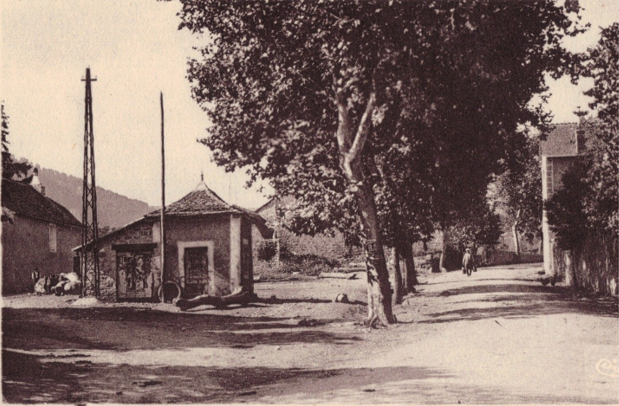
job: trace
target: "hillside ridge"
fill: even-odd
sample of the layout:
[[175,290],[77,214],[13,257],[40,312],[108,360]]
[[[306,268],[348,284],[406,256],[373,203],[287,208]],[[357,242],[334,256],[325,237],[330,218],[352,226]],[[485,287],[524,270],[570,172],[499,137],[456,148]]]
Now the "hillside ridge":
[[[150,206],[145,202],[125,196],[110,190],[97,186],[97,209],[99,228],[108,227],[117,228],[127,224],[159,208]],[[40,167],[39,172],[40,183],[45,187],[46,196],[64,206],[80,221],[82,217],[82,189],[83,179],[51,169]]]

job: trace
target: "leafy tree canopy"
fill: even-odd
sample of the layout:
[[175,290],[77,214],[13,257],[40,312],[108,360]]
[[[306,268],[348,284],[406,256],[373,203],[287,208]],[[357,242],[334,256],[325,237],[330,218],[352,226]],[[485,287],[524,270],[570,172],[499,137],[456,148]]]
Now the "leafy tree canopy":
[[496,212],[493,206],[487,204],[485,200],[481,199],[478,203],[472,206],[468,212],[458,219],[452,222],[452,225],[445,231],[444,236],[447,240],[447,244],[462,252],[467,247],[478,247],[483,245],[492,246],[496,244],[502,234],[502,229],[501,218]]
[[594,79],[594,86],[584,94],[594,97],[589,107],[597,111],[597,119],[584,120],[579,129],[579,136],[585,143],[587,150],[576,165],[564,174],[562,181],[564,188],[555,193],[547,203],[548,221],[557,236],[560,247],[564,249],[581,248],[587,235],[610,235],[616,239],[619,231],[618,206],[618,190],[619,108],[619,24],[615,23],[609,27],[602,30],[598,45],[581,56],[582,60],[581,73]]
[[494,194],[492,198],[505,213],[510,227],[515,225],[518,232],[522,233],[529,241],[541,235],[541,223],[543,203],[542,194],[541,163],[539,153],[539,137],[528,137],[526,148],[516,152],[515,164],[509,169],[497,177],[492,189]]
[[2,151],[2,177],[6,179],[22,178],[28,174],[32,166],[28,161],[23,159],[18,160],[10,153],[9,148],[10,141],[8,141],[9,133],[9,118],[5,111],[4,103],[2,104],[0,109],[1,121]]
[[[501,166],[523,145],[524,137],[515,131],[517,124],[527,122],[539,125],[544,120],[539,111],[526,108],[532,95],[544,92],[543,72],[560,75],[571,59],[560,47],[561,37],[579,32],[566,13],[578,9],[571,3],[569,11],[550,1],[526,2],[295,1],[291,2],[185,0],[183,4],[181,27],[210,34],[212,41],[202,49],[202,59],[190,62],[189,77],[194,86],[194,96],[213,120],[209,137],[201,140],[214,151],[214,161],[230,170],[245,166],[253,179],[267,179],[278,191],[296,196],[302,220],[292,223],[304,231],[320,231],[338,222],[343,211],[355,213],[355,203],[339,170],[338,145],[333,135],[337,129],[336,90],[345,88],[347,104],[354,116],[361,117],[371,88],[377,91],[377,107],[373,115],[370,141],[366,147],[375,156],[399,153],[405,156],[417,156],[428,172],[423,180],[433,186],[433,211],[446,222],[466,193],[475,194],[484,191],[491,172],[501,172]],[[338,228],[350,230],[350,221],[346,220]]]
[[617,181],[619,173],[618,167],[619,161],[619,23],[615,23],[602,31],[599,43],[585,55],[585,75],[594,78],[594,86],[584,94],[594,98],[589,107],[597,111],[597,120],[589,120],[583,129],[591,134],[585,137],[597,140],[591,144],[591,150],[589,169],[587,177],[592,193],[585,203],[591,222],[601,229],[608,231],[615,235],[619,233],[618,202],[618,188]]

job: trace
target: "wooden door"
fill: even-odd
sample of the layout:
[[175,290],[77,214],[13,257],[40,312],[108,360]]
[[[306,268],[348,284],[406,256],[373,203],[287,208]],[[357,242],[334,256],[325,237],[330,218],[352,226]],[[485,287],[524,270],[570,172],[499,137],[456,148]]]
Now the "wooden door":
[[191,248],[185,248],[184,255],[185,283],[185,292],[187,297],[194,297],[203,294],[208,293],[208,247],[195,247]]

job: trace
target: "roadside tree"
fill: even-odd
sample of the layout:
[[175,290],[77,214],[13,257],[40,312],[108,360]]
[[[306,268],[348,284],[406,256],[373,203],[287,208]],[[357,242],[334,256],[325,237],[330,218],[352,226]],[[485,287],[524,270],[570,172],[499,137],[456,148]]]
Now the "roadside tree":
[[571,56],[559,45],[562,37],[580,32],[568,15],[579,10],[571,1],[566,9],[552,1],[516,2],[304,1],[291,2],[183,0],[181,27],[210,36],[198,60],[190,60],[188,77],[193,84],[193,95],[213,122],[202,142],[213,150],[214,161],[230,171],[245,167],[252,180],[265,179],[279,192],[297,198],[303,218],[312,220],[320,227],[334,223],[341,226],[340,212],[327,209],[340,206],[358,225],[368,264],[368,323],[392,324],[391,293],[383,249],[384,240],[371,173],[377,157],[395,147],[427,159],[431,175],[425,181],[434,189],[430,204],[457,210],[450,198],[454,195],[466,196],[467,190],[485,190],[491,173],[501,172],[503,163],[521,143],[522,134],[515,131],[519,123],[540,124],[540,111],[526,106],[533,94],[545,92],[544,73],[559,75]]

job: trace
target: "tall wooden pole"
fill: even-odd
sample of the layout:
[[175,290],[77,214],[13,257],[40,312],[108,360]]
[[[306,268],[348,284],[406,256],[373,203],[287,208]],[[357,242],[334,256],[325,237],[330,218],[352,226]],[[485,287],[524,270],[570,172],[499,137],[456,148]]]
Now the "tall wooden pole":
[[161,298],[162,303],[165,302],[164,286],[163,286],[165,279],[165,241],[166,243],[164,221],[165,203],[165,154],[164,131],[164,118],[163,95],[161,91],[160,95],[161,117],[161,173],[162,193],[161,197],[162,201],[161,207],[160,226],[160,241],[161,269],[160,276]]

